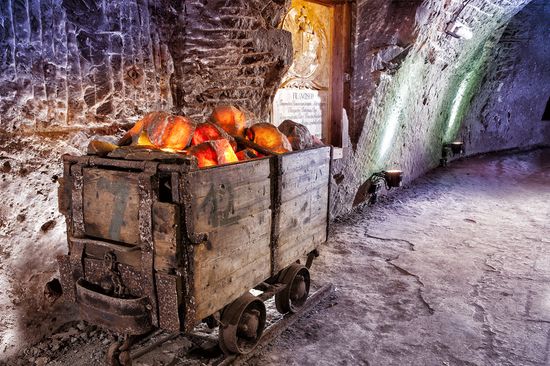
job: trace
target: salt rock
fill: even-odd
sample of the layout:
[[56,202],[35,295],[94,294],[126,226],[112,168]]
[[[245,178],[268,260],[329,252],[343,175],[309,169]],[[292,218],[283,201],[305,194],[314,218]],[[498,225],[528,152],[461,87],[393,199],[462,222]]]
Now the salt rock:
[[191,141],[191,145],[195,146],[207,141],[225,139],[229,141],[234,150],[236,150],[237,144],[234,138],[219,126],[213,123],[209,122],[205,122],[203,123],[199,123],[196,127]]
[[292,151],[292,147],[286,136],[273,125],[269,123],[257,123],[248,128],[246,134],[247,139],[268,150],[275,153],[283,153]]
[[105,141],[97,140],[92,140],[88,145],[87,150],[87,154],[90,155],[106,156],[108,154],[118,148],[118,146],[109,142]]
[[244,136],[244,131],[246,127],[246,118],[244,112],[237,108],[233,106],[226,105],[218,106],[214,109],[210,118],[212,122],[213,122],[219,126],[229,134],[235,136]]
[[198,165],[201,168],[231,163],[239,161],[229,141],[225,139],[221,139],[219,140],[211,140],[192,147],[188,149],[188,154],[197,157]]
[[310,132],[307,127],[302,124],[295,122],[291,120],[285,120],[280,124],[278,128],[288,139],[291,145],[293,150],[300,150],[312,147],[314,143],[312,134]]
[[156,111],[147,114],[132,127],[122,138],[119,142],[120,146],[131,144],[133,145],[148,146],[160,149],[165,149],[178,151],[184,149],[190,142],[195,129],[195,123],[186,117],[171,114],[166,112]]
[[236,155],[240,162],[241,161],[248,160],[260,157],[263,155],[259,154],[256,150],[249,148],[247,148],[240,151],[236,152]]

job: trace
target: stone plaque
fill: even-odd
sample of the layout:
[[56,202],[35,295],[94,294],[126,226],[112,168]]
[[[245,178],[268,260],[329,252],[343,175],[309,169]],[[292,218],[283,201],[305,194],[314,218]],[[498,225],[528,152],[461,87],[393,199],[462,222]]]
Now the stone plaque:
[[272,117],[272,123],[277,126],[284,120],[289,119],[305,125],[313,135],[322,138],[323,134],[323,126],[329,121],[328,98],[328,91],[324,90],[303,89],[295,88],[282,88],[277,91],[274,99]]
[[332,11],[330,7],[304,0],[293,0],[291,7],[284,19],[282,27],[292,34],[293,52],[293,62],[283,79],[281,85],[274,98],[272,113],[272,123],[278,125],[286,119],[304,124],[312,134],[320,138],[325,137],[330,123],[329,109],[330,101],[330,54],[329,50],[331,34]]

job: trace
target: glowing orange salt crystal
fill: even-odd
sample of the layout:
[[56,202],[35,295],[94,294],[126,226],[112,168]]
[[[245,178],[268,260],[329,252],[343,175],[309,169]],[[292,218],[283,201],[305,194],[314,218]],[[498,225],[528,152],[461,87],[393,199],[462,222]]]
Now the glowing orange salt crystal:
[[168,151],[176,151],[184,149],[189,143],[195,129],[194,123],[186,117],[174,115],[164,112],[150,112],[135,124],[125,135],[119,142],[119,145],[125,145],[129,144],[147,147],[151,147],[161,149]]
[[291,145],[286,136],[279,131],[275,126],[269,123],[259,123],[253,125],[247,129],[246,138],[264,148],[275,153],[283,153],[292,151]]
[[218,125],[229,134],[235,136],[244,136],[244,130],[246,126],[246,121],[244,113],[236,107],[224,105],[225,106],[219,106],[214,109],[211,116],[211,120]]
[[221,139],[217,140],[211,140],[192,147],[188,150],[188,154],[197,157],[198,165],[201,168],[218,165],[231,163],[239,161],[230,143],[227,139]]
[[192,138],[191,145],[198,145],[202,143],[207,141],[214,140],[227,139],[230,143],[234,150],[236,150],[237,144],[235,140],[220,127],[213,123],[208,122],[204,122],[197,125]]
[[214,140],[221,139],[222,135],[219,129],[214,125],[210,123],[200,123],[195,130],[192,139],[192,145],[198,145],[202,143],[210,140]]

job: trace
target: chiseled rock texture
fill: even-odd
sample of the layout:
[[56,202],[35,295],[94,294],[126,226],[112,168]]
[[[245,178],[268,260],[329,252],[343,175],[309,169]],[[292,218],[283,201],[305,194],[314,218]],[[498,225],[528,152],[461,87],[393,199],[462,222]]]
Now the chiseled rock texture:
[[498,42],[489,55],[487,71],[463,123],[460,134],[467,143],[468,153],[481,153],[498,149],[523,148],[540,144],[550,144],[550,121],[542,121],[543,112],[550,97],[550,2],[542,0],[532,2],[513,18],[507,26]]
[[291,60],[290,33],[275,28],[289,3],[284,1],[187,1],[165,0],[138,1],[62,0],[13,0],[0,3],[0,126],[4,131],[15,132],[22,128],[33,130],[79,126],[94,127],[98,124],[122,123],[153,109],[171,109],[192,116],[202,117],[202,112],[221,102],[237,103],[264,118],[269,110],[271,98]]

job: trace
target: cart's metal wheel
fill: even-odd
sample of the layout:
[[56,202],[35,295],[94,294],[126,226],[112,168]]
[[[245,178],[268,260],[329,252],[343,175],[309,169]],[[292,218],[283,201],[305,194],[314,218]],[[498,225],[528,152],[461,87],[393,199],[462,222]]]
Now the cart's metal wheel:
[[266,309],[264,304],[261,300],[249,293],[246,293],[226,307],[222,313],[219,331],[219,344],[224,353],[228,354],[235,353],[244,354],[248,353],[254,349],[261,337],[266,324]]
[[278,311],[283,314],[290,312],[293,313],[297,312],[305,303],[309,294],[310,286],[310,277],[309,270],[305,266],[295,263],[285,269],[280,276],[280,282],[286,285],[284,289],[275,295],[275,303]]

